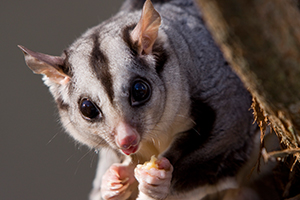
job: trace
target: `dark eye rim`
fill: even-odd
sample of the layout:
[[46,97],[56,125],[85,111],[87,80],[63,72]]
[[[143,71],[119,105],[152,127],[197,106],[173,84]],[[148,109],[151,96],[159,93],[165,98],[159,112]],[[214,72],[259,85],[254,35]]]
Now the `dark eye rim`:
[[[142,78],[137,78],[135,79],[133,80],[135,81],[132,81],[130,92],[130,102],[132,107],[138,107],[143,105],[148,102],[151,98],[152,94],[152,88],[150,82]],[[149,90],[149,94],[148,94],[147,98],[143,99],[145,100],[139,101],[135,101],[133,98],[133,94],[132,96],[133,90],[133,86],[137,83],[139,82],[140,82],[144,83],[147,86]]]
[[[78,104],[79,110],[82,117],[84,119],[90,122],[93,122],[100,121],[103,117],[101,109],[96,105],[98,104],[93,103],[95,102],[90,99],[92,98],[87,97],[83,97],[79,99]],[[86,100],[90,101],[97,110],[98,110],[99,114],[98,113],[97,117],[93,118],[90,118],[84,115],[81,111],[80,106],[82,105],[83,101],[87,101]]]

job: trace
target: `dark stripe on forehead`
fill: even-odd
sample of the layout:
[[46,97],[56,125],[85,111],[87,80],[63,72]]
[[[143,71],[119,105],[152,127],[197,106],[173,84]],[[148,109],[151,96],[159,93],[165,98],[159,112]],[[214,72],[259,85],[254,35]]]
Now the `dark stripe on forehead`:
[[99,37],[97,33],[92,36],[93,38],[93,43],[94,41],[93,48],[91,53],[90,62],[91,66],[97,78],[101,83],[104,87],[107,94],[111,102],[112,102],[114,98],[114,94],[112,82],[112,77],[109,70],[109,62],[107,57],[106,56],[100,49]]
[[130,33],[135,27],[138,24],[131,24],[133,25],[126,26],[122,31],[122,37],[124,41],[130,49],[131,50],[131,54],[135,56],[138,56],[138,45],[137,41],[135,42],[133,42],[131,38]]

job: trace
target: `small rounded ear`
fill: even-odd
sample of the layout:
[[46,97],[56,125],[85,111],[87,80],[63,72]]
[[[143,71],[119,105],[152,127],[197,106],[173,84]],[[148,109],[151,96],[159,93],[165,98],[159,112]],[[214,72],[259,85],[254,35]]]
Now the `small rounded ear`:
[[69,82],[70,81],[70,77],[66,74],[63,72],[62,67],[64,64],[64,58],[60,57],[47,55],[45,54],[32,51],[24,47],[25,46],[18,45],[19,48],[23,51],[25,59],[27,65],[34,73],[39,74],[43,74],[47,76],[52,82],[60,84],[65,84]]
[[152,53],[152,49],[153,45],[156,40],[158,35],[158,31],[161,24],[161,18],[159,14],[154,8],[150,0],[146,0],[144,4],[141,17],[138,23],[134,29],[131,33],[131,38],[133,42],[137,42],[138,46],[138,53],[140,54],[145,53],[143,54],[148,54]]

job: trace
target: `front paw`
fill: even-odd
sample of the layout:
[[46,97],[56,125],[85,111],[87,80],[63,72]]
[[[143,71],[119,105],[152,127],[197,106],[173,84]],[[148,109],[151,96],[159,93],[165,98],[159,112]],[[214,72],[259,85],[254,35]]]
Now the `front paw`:
[[101,195],[104,200],[124,200],[130,197],[130,196],[132,192],[130,188],[132,188],[130,186],[136,181],[133,174],[134,173],[132,168],[127,166],[124,166],[120,164],[113,164],[107,171],[103,176],[102,178],[101,191]]
[[139,189],[140,193],[139,195],[139,199],[144,199],[146,195],[146,197],[154,199],[164,199],[168,196],[170,189],[171,179],[172,177],[173,167],[170,163],[166,158],[161,158],[156,161],[157,167],[158,168],[149,168],[151,169],[146,168],[141,165],[138,165],[135,169],[135,176],[139,183]]

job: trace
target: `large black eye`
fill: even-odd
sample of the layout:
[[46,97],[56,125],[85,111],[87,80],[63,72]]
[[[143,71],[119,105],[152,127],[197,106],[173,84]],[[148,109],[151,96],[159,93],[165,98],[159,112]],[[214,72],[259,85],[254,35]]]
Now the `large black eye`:
[[89,119],[87,120],[92,120],[97,119],[101,117],[100,114],[101,114],[98,107],[91,101],[89,99],[85,98],[81,100],[79,106],[81,112],[84,118]]
[[151,93],[151,89],[148,83],[142,80],[138,80],[134,82],[131,89],[131,102],[132,106],[137,106],[142,104],[146,102],[150,99]]

